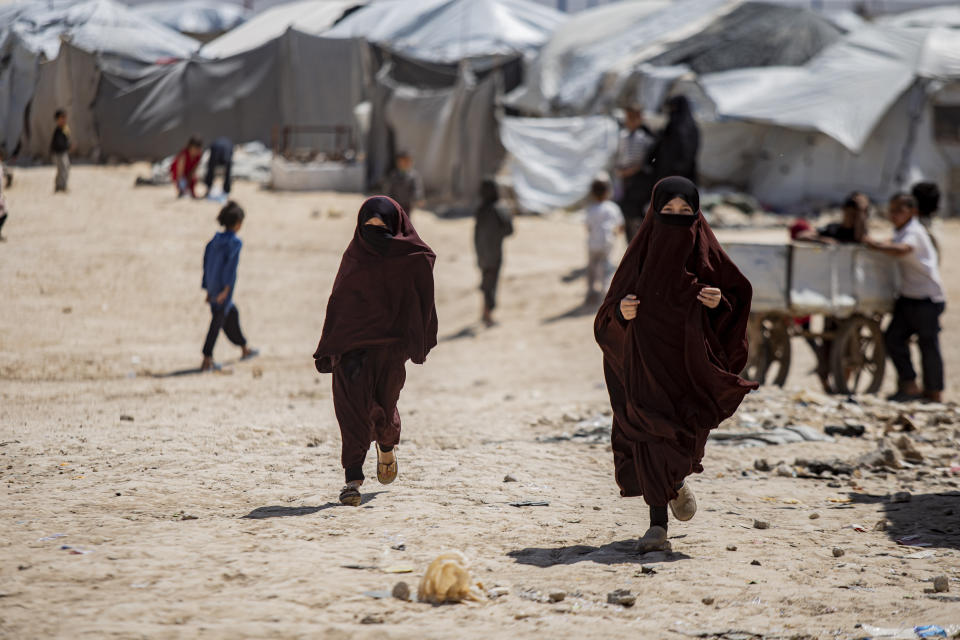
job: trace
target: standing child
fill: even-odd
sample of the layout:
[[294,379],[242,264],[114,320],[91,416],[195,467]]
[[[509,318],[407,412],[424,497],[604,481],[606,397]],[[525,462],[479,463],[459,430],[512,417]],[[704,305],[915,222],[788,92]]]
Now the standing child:
[[67,114],[65,110],[59,108],[55,113],[56,126],[52,137],[50,149],[57,168],[55,183],[55,193],[67,192],[70,163],[69,152],[71,148],[69,128],[67,124]]
[[496,306],[496,295],[503,254],[503,240],[513,233],[513,222],[509,211],[499,204],[499,188],[494,178],[487,178],[482,181],[480,191],[481,203],[475,214],[474,241],[478,264],[481,271],[481,283],[480,287],[484,297],[482,320],[487,327],[494,326],[492,313]]
[[413,159],[409,152],[401,151],[395,155],[395,169],[387,176],[385,192],[388,196],[398,203],[408,216],[412,216],[413,210],[423,205],[424,199],[424,189],[422,180],[419,174],[413,167]]
[[586,215],[588,259],[587,272],[588,286],[586,304],[591,305],[600,303],[607,288],[608,278],[612,271],[610,256],[614,245],[616,233],[624,225],[624,218],[619,206],[610,199],[611,185],[606,178],[598,178],[591,184],[591,194],[593,201],[587,208]]
[[342,437],[341,463],[345,471],[345,485],[338,496],[341,504],[357,506],[361,503],[360,487],[364,481],[363,464],[371,442],[376,442],[378,479],[381,484],[393,483],[399,470],[394,448],[399,442],[401,425],[397,404],[405,379],[405,361],[423,364],[429,352],[437,343],[437,319],[434,301],[433,269],[435,254],[419,237],[406,212],[391,198],[377,196],[366,200],[361,207],[354,235],[343,256],[328,303],[321,339],[314,355],[316,369],[321,373],[332,373],[334,407]]
[[204,254],[202,288],[206,290],[206,300],[210,306],[212,317],[203,349],[202,372],[214,369],[213,350],[221,329],[223,329],[229,340],[242,349],[242,358],[247,359],[257,355],[259,351],[249,348],[239,325],[239,314],[233,300],[237,277],[237,271],[242,242],[236,234],[241,228],[245,215],[244,211],[237,203],[230,201],[221,210],[217,219],[224,229],[216,234],[206,246]]
[[612,434],[616,480],[622,497],[642,496],[649,506],[651,526],[638,544],[642,550],[667,549],[667,506],[679,521],[691,520],[696,511],[696,501],[686,477],[704,471],[701,462],[709,431],[735,412],[745,394],[758,386],[739,377],[747,359],[746,331],[752,293],[751,285],[724,252],[699,210],[699,194],[692,181],[676,176],[661,180],[654,188],[648,212],[638,234],[627,250],[595,321],[595,336],[603,352],[604,371],[614,416]]

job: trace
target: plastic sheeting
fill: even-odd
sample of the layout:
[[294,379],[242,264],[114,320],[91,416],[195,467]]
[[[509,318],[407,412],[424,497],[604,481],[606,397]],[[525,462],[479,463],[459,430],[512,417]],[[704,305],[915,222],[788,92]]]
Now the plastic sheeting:
[[477,82],[470,71],[464,68],[453,87],[424,89],[402,84],[391,76],[391,66],[387,65],[378,73],[373,93],[367,162],[369,184],[374,185],[380,182],[392,166],[394,152],[403,149],[410,153],[423,180],[427,197],[435,203],[471,203],[477,198],[481,179],[496,172],[502,162],[505,153],[500,141],[495,111],[502,80],[500,73],[494,72]]
[[39,61],[35,53],[28,49],[17,36],[11,36],[0,48],[0,58],[6,61],[0,65],[0,148],[11,154],[17,146],[23,131],[24,115],[33,93],[39,71]]
[[211,58],[224,58],[254,49],[282,35],[290,28],[311,35],[320,35],[325,32],[348,12],[366,4],[370,0],[327,0],[323,2],[312,0],[300,0],[279,5],[267,10],[240,26],[206,44],[201,51],[201,55]]
[[598,173],[607,168],[618,144],[619,129],[615,120],[605,116],[563,118],[503,118],[501,124],[501,139],[512,157],[511,170],[514,190],[520,206],[526,210],[541,213],[573,205],[587,195],[591,183]]
[[448,63],[468,59],[533,53],[548,39],[553,31],[568,18],[565,14],[528,0],[380,0],[350,15],[326,34],[330,37],[363,37],[372,42],[387,45],[392,49],[422,60]]
[[154,2],[137,6],[135,12],[181,33],[212,36],[233,29],[246,21],[248,12],[239,4],[209,0],[180,0],[172,2]]
[[[96,120],[111,126],[99,128],[103,156],[127,159],[157,159],[181,149],[189,136],[197,132],[209,138],[224,135],[238,143],[252,141],[270,143],[274,127],[286,125],[354,124],[353,108],[366,97],[367,45],[360,40],[319,38],[291,30],[283,36],[250,51],[219,60],[193,60],[151,69],[147,73],[132,77],[104,70],[94,109]],[[325,60],[323,65],[304,64],[304,60]]]
[[[943,27],[955,29],[960,29],[960,6],[941,6],[915,10],[881,18],[878,22],[884,26],[901,27],[911,27],[930,28]],[[960,34],[954,34],[957,38]]]

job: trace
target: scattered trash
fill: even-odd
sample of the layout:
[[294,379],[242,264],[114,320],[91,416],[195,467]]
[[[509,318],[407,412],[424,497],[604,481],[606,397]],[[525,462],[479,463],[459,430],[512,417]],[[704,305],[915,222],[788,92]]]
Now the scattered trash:
[[81,555],[88,554],[93,552],[93,550],[70,546],[71,545],[62,545],[59,549],[69,551],[71,555]]
[[508,474],[504,477],[503,481],[504,483],[517,482],[517,479],[512,475]]
[[56,533],[51,535],[39,538],[37,541],[40,542],[53,540],[68,536],[64,533]]
[[373,614],[370,614],[361,619],[360,624],[383,624],[384,620],[382,616]]
[[833,557],[837,558],[841,557],[845,554],[845,550],[841,548],[835,546],[832,550]]
[[483,595],[473,589],[467,561],[463,554],[457,551],[452,551],[441,554],[430,564],[421,580],[418,590],[418,600],[438,604],[449,602],[460,602],[464,600],[483,600]]
[[726,550],[731,551],[735,551],[737,550],[737,546],[732,544],[726,546]]
[[897,544],[906,546],[923,547],[928,547],[933,545],[927,542],[922,541],[921,536],[917,535],[908,535],[910,536],[905,536],[896,540]]
[[508,595],[510,591],[508,587],[499,586],[491,588],[487,592],[487,596],[492,599]]
[[372,565],[350,564],[341,565],[341,568],[351,569],[358,570],[373,570],[379,567]]
[[528,501],[521,501],[513,502],[509,503],[510,506],[519,507],[549,506],[550,502],[542,501],[526,500]]
[[938,576],[934,578],[933,583],[934,592],[937,593],[949,592],[949,582],[947,576]]
[[755,519],[753,522],[753,528],[762,530],[770,528],[770,522],[763,520]]
[[641,565],[641,574],[650,575],[655,575],[657,572],[654,566],[650,565]]
[[384,599],[392,597],[392,593],[390,591],[382,590],[372,590],[361,593],[364,595],[374,599]]
[[393,588],[391,594],[396,599],[404,601],[410,601],[411,592],[408,584],[403,581],[399,581]]
[[383,572],[391,574],[404,574],[413,572],[413,567],[406,565],[392,565],[394,566],[384,567]]
[[632,594],[628,589],[617,589],[607,594],[607,602],[610,604],[614,604],[626,607],[631,607],[635,604],[637,596]]
[[853,465],[836,459],[830,461],[814,460],[796,459],[794,463],[795,467],[801,467],[806,469],[811,473],[817,475],[821,475],[825,473],[833,475],[853,475],[854,471]]
[[867,529],[861,525],[856,523],[852,523],[854,524],[847,525],[843,528],[848,528],[861,533],[867,532]]
[[126,414],[123,414],[119,416],[120,421],[127,421],[132,422],[134,421],[134,417],[130,415]]
[[708,436],[711,440],[723,445],[758,446],[779,445],[810,441],[835,442],[833,438],[807,425],[798,424],[761,431],[733,432],[722,430],[712,430]]
[[906,559],[923,559],[935,556],[935,551],[931,551],[923,551],[901,556]]
[[183,521],[192,520],[197,520],[198,516],[194,515],[181,511],[174,514],[172,518],[175,520]]
[[925,626],[919,626],[915,627],[914,631],[919,638],[947,637],[947,633],[945,629],[936,625],[927,625]]
[[847,425],[839,426],[832,425],[824,427],[824,431],[827,435],[849,437],[860,437],[864,435],[866,428],[864,425]]
[[755,470],[763,472],[768,472],[772,469],[766,459],[760,459],[756,459],[753,464]]

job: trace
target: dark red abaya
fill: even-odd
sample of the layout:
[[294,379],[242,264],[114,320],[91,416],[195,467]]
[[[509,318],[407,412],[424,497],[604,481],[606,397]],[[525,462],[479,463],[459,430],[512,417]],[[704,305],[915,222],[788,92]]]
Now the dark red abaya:
[[[393,200],[381,196],[367,199],[361,207],[354,237],[344,254],[327,307],[321,339],[314,355],[316,368],[322,373],[333,373],[333,393],[335,409],[342,435],[342,463],[350,480],[363,479],[361,468],[372,440],[390,448],[399,441],[400,419],[396,404],[405,380],[405,363],[407,359],[421,365],[437,342],[437,318],[434,301],[433,269],[435,254],[418,235],[405,211]],[[364,224],[372,217],[379,217],[387,226],[376,229]]]
[[[623,259],[595,320],[595,336],[604,354],[604,370],[614,416],[612,438],[616,480],[624,497],[643,496],[650,506],[663,506],[677,496],[677,489],[687,475],[704,471],[701,464],[708,432],[734,413],[745,395],[758,386],[739,377],[747,357],[746,329],[752,292],[751,285],[727,256],[695,204],[696,215],[661,214],[652,206]],[[712,311],[697,299],[700,288],[717,287],[723,292],[720,306]],[[630,293],[639,299],[636,318],[627,322],[619,312],[620,301]],[[657,191],[671,177],[655,185],[652,201],[659,201]]]

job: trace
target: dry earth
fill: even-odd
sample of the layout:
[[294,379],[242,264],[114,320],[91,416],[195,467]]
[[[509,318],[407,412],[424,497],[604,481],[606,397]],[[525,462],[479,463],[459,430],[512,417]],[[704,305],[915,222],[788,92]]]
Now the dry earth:
[[[606,396],[589,315],[576,313],[585,283],[564,278],[584,263],[583,230],[569,218],[523,219],[508,246],[499,326],[486,332],[476,325],[480,302],[468,220],[446,221],[418,211],[414,222],[439,255],[436,272],[442,342],[422,368],[411,365],[400,408],[404,421],[400,480],[387,488],[368,481],[361,509],[334,504],[342,479],[328,377],[316,375],[310,357],[319,336],[326,300],[360,197],[336,195],[276,194],[239,183],[235,193],[248,212],[237,297],[244,330],[263,355],[252,362],[236,362],[237,350],[221,337],[216,356],[228,365],[224,374],[164,375],[197,366],[209,316],[199,288],[201,251],[215,228],[216,205],[175,200],[169,188],[133,188],[138,168],[75,167],[69,197],[54,197],[50,168],[19,170],[8,200],[12,214],[0,252],[0,458],[4,497],[0,504],[0,636],[11,638],[684,638],[857,638],[869,635],[858,623],[887,627],[960,623],[960,502],[958,456],[960,413],[952,406],[908,410],[918,428],[907,435],[924,460],[901,469],[856,468],[854,476],[795,478],[754,470],[754,460],[855,459],[872,450],[897,410],[869,400],[841,404],[806,391],[814,389],[809,352],[801,342],[788,390],[755,393],[723,432],[792,424],[864,424],[866,436],[756,448],[708,445],[705,473],[693,479],[701,510],[693,522],[670,525],[674,553],[637,556],[631,543],[648,525],[644,503],[617,497],[608,443],[585,422],[604,411]],[[508,594],[475,604],[436,606],[367,596],[405,579],[414,587],[431,559],[447,548],[463,550],[485,590],[506,586]],[[951,306],[944,323],[950,399],[958,397],[960,313]],[[960,300],[960,225],[946,225],[945,270],[952,300]],[[606,603],[608,591],[627,588],[639,597],[631,608]],[[930,594],[935,576],[948,576],[949,593]],[[721,237],[754,238],[770,232],[725,232]],[[550,506],[514,508],[517,500],[548,501]],[[930,547],[897,545],[908,534]],[[556,589],[567,593],[560,603],[543,602]],[[900,490],[913,493],[907,504],[891,501]]]

